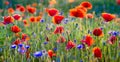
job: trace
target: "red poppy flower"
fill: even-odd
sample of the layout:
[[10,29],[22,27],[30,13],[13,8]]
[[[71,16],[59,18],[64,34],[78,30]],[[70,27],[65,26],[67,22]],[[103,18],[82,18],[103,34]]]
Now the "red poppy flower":
[[42,17],[41,16],[37,16],[36,18],[36,22],[39,22],[40,21]]
[[8,13],[13,14],[14,13],[14,9],[12,8],[8,8]]
[[119,6],[120,4],[120,0],[116,0],[116,2]]
[[48,50],[48,54],[50,58],[52,58],[54,53],[52,50]]
[[117,37],[115,36],[111,36],[108,40],[108,41],[110,44],[114,44],[115,42],[116,40],[117,42]]
[[87,9],[85,7],[81,6],[74,7],[77,9],[81,9],[85,12],[87,12]]
[[29,22],[36,22],[36,17],[31,16],[29,20],[31,21]]
[[10,16],[4,16],[4,20],[3,23],[5,24],[9,24],[14,22],[14,18]]
[[54,34],[60,34],[64,32],[64,30],[63,26],[57,26],[55,30],[54,29]]
[[88,34],[85,38],[85,39],[82,40],[82,43],[84,43],[88,45],[89,46],[93,45],[94,41],[94,39],[89,35]]
[[67,40],[62,36],[60,36],[57,40],[58,43],[63,43]]
[[17,10],[19,10],[19,11],[24,13],[25,11],[25,7],[24,6],[20,6],[20,8],[18,5]]
[[29,13],[34,14],[36,12],[36,8],[28,6],[27,9]]
[[98,58],[102,58],[102,53],[99,47],[94,47],[92,50],[95,57]]
[[22,41],[25,42],[29,40],[29,36],[26,34],[22,33]]
[[55,16],[54,16],[52,21],[53,21],[54,24],[60,24],[64,18],[65,17],[61,15],[57,15]]
[[98,36],[103,36],[103,33],[101,28],[95,28],[93,31],[93,35]]
[[13,14],[13,18],[16,20],[21,20],[22,18],[19,14],[15,14],[14,16]]
[[80,6],[82,6],[88,9],[92,9],[92,4],[89,2],[85,1],[81,3]]
[[23,20],[24,26],[29,26],[29,22],[28,24],[27,20]]
[[70,16],[81,18],[84,18],[86,14],[86,12],[82,9],[70,9]]
[[66,49],[70,49],[75,47],[75,43],[71,41],[68,41],[67,46],[66,44]]
[[52,9],[48,9],[47,12],[49,15],[50,16],[54,16],[58,14],[58,10],[54,8],[50,8]]
[[17,26],[15,25],[11,27],[11,31],[15,33],[17,33],[21,31],[21,29]]
[[106,20],[103,21],[107,22],[112,21],[115,17],[115,15],[107,13],[102,13],[102,17]]
[[16,45],[22,44],[21,43],[21,42],[19,38],[17,39],[12,43]]

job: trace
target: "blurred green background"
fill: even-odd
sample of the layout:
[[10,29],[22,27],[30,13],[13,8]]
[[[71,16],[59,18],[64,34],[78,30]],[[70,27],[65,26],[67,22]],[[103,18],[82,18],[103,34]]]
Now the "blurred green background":
[[[99,16],[99,13],[103,12],[107,12],[116,14],[120,15],[120,5],[117,5],[116,0],[75,0],[75,2],[73,3],[68,3],[67,0],[56,0],[57,2],[58,3],[54,6],[58,9],[59,9],[64,12],[68,12],[70,8],[76,7],[75,6],[80,4],[80,2],[84,1],[88,1],[92,3],[93,7],[93,9],[88,12],[92,12],[95,11],[97,15],[98,14]],[[44,7],[48,7],[49,3],[50,0],[7,0],[11,3],[7,6],[5,6],[4,1],[7,1],[5,0],[0,0],[0,8],[2,9],[11,7],[15,8],[16,3],[17,4],[20,4],[24,6],[28,5],[29,4],[36,3],[34,2],[42,4]]]

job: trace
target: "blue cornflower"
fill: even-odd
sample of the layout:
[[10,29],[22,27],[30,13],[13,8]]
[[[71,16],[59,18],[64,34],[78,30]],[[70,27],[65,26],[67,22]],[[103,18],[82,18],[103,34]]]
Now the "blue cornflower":
[[56,47],[52,50],[57,51],[57,48]]
[[77,47],[78,49],[82,49],[84,46],[81,44],[80,43]]
[[46,21],[42,19],[39,21],[42,22],[42,23]]
[[64,23],[65,24],[69,23],[68,22],[68,18],[65,18]]
[[25,48],[28,49],[31,47],[28,45],[26,45]]
[[117,36],[118,34],[118,32],[117,31],[113,31],[112,34],[113,35]]
[[22,44],[17,45],[20,47],[21,47],[25,46]]
[[43,56],[42,51],[38,51],[38,52],[33,53],[33,56],[36,58],[38,58],[42,56],[42,54]]
[[16,45],[11,45],[11,48],[14,49],[16,48]]
[[115,36],[119,35],[119,32],[117,31],[112,31],[108,32],[110,35],[114,35]]
[[26,52],[26,48],[22,47],[23,48],[19,47],[18,50],[18,52],[24,54]]
[[44,45],[48,44],[47,40],[46,42],[45,40]]

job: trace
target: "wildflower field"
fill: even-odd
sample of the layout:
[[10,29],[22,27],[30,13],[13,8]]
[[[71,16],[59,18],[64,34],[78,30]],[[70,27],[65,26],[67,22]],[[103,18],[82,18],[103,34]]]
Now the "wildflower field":
[[0,0],[0,62],[120,62],[120,17],[120,0],[68,0]]

